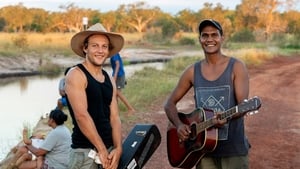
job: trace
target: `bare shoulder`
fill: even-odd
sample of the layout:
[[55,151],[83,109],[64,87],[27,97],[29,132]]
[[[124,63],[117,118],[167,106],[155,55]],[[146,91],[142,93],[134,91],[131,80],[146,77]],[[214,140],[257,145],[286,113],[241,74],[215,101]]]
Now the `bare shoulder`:
[[236,62],[235,60],[234,67],[234,69],[239,69],[237,70],[243,69],[247,69],[245,62],[238,58],[235,58]]
[[187,77],[193,77],[194,73],[194,67],[195,63],[188,65],[184,70],[182,74],[182,76]]
[[245,63],[246,62],[244,62],[241,60],[237,58],[235,58],[236,60],[233,67],[233,72],[235,77],[243,77],[247,78],[249,75],[247,67]]
[[87,82],[86,77],[80,68],[76,66],[76,67],[71,68],[67,74],[66,77],[66,84],[77,84],[77,85],[81,84],[85,84],[86,80]]
[[180,78],[178,85],[182,87],[183,86],[191,86],[189,85],[193,84],[194,76],[194,69],[195,69],[194,67],[195,63],[188,65],[183,71]]

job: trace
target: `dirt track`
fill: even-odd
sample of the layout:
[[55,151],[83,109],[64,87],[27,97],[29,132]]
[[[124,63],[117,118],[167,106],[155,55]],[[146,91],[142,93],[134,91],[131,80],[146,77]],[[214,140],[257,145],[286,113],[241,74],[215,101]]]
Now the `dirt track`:
[[[279,57],[270,60],[258,67],[249,67],[250,79],[250,97],[259,96],[263,102],[258,114],[246,117],[245,121],[246,125],[246,132],[249,140],[252,147],[249,152],[250,162],[250,169],[300,169],[300,163],[300,104],[300,55],[294,57],[284,58]],[[139,112],[134,115],[136,116],[123,121],[124,138],[134,125],[138,123],[157,124],[162,136],[162,141],[159,147],[144,167],[144,169],[172,169],[167,159],[166,140],[166,133],[168,121],[162,108],[166,98],[162,97],[154,101],[149,107],[148,112]],[[179,104],[180,111],[185,112],[191,112],[194,107],[191,91]]]
[[[249,67],[250,79],[250,97],[259,96],[262,101],[262,106],[257,114],[246,117],[245,121],[246,125],[246,132],[252,147],[249,154],[250,160],[250,169],[293,169],[300,168],[300,111],[300,56],[286,58],[275,58],[270,60],[258,67]],[[168,121],[162,109],[162,105],[165,98],[153,102],[150,111],[136,114],[137,118],[136,120],[124,122],[128,132],[135,123],[155,123],[159,128],[162,135],[162,141],[159,147],[144,167],[146,169],[172,169],[168,162],[166,150],[166,129]],[[179,103],[182,111],[190,112],[194,108],[191,92],[184,100]]]

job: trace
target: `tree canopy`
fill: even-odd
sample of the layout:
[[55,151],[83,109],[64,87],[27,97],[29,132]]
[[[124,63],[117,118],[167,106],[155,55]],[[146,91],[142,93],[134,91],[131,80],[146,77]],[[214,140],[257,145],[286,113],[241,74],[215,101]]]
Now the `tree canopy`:
[[[212,18],[219,21],[222,25],[227,36],[232,37],[235,33],[247,31],[262,37],[266,40],[273,34],[282,33],[299,34],[300,26],[300,12],[291,8],[298,0],[242,0],[241,4],[237,5],[235,10],[224,9],[222,5],[218,3],[214,5],[208,2],[204,3],[204,7],[195,12],[188,9],[183,9],[173,16],[163,12],[158,6],[150,6],[145,2],[142,1],[125,5],[120,5],[116,11],[103,12],[95,10],[80,8],[71,3],[60,6],[63,12],[50,12],[40,8],[25,8],[22,3],[11,6],[7,6],[0,8],[0,31],[5,32],[78,32],[83,30],[82,17],[88,17],[88,26],[100,21],[108,31],[124,33],[144,33],[153,29],[159,29],[168,34],[168,28],[171,31],[179,31],[196,33],[199,22],[203,19],[208,18]],[[286,9],[282,12],[283,6]]]

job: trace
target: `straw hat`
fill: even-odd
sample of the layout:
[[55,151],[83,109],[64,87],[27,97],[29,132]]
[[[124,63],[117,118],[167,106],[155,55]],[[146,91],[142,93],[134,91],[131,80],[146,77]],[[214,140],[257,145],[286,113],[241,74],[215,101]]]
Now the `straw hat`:
[[71,47],[74,52],[78,55],[82,57],[85,57],[85,55],[83,51],[84,43],[85,39],[91,35],[99,34],[102,35],[106,35],[109,39],[111,46],[108,57],[109,56],[110,57],[114,55],[119,52],[122,48],[124,44],[124,38],[120,34],[109,32],[107,32],[105,28],[100,23],[96,23],[98,24],[93,25],[86,30],[78,33],[73,36],[71,40]]

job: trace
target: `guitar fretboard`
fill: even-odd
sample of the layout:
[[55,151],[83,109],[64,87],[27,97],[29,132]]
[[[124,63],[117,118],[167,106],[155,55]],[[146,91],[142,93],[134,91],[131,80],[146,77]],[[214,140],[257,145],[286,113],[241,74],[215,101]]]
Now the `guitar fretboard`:
[[[204,119],[204,122],[197,124],[196,131],[197,129],[197,133],[204,131],[206,129],[211,127],[215,125],[214,119]],[[221,120],[226,119],[232,116],[236,113],[238,112],[238,107],[236,106],[234,107],[233,107],[227,110],[221,114]]]

